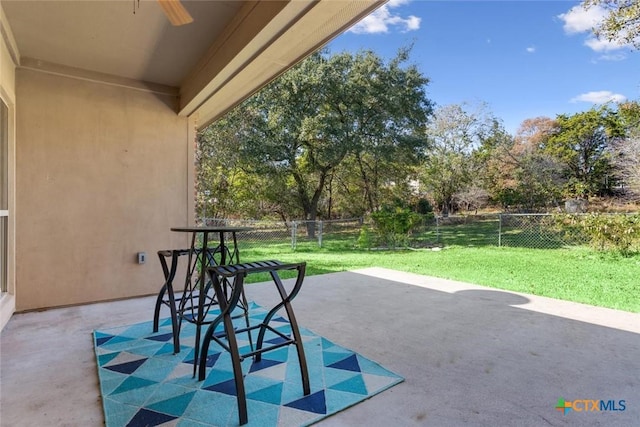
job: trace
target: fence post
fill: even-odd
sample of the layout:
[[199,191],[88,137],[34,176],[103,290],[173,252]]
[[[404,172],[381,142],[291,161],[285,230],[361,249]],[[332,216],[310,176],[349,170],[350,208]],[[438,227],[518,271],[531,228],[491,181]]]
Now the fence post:
[[297,227],[297,223],[296,221],[292,221],[291,234],[291,246],[294,251],[296,248]]
[[321,249],[322,248],[323,230],[323,221],[321,220],[319,221],[318,222],[318,245]]
[[498,242],[498,247],[501,247],[501,238],[502,220],[502,213],[500,213],[499,216],[499,225]]

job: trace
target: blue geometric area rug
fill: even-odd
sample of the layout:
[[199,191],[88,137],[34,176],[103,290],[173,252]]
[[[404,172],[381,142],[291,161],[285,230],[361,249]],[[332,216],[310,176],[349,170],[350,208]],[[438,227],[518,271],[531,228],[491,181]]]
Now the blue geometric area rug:
[[[152,321],[94,332],[94,343],[106,422],[106,427],[143,426],[235,426],[239,424],[234,378],[229,354],[212,340],[209,351],[207,377],[203,382],[192,377],[195,327],[187,322],[183,322],[181,334],[181,352],[174,355],[170,319],[163,319],[158,333],[152,333]],[[300,328],[308,367],[311,389],[309,397],[303,395],[296,349],[291,345],[264,353],[260,364],[254,364],[251,357],[242,362],[249,420],[247,426],[302,426],[311,424],[365,400],[378,393],[403,381],[401,377],[360,355],[336,344],[304,328]],[[263,319],[267,311],[252,302],[249,311],[252,324]],[[291,331],[287,319],[277,316],[269,324],[287,335]],[[246,334],[237,334],[241,353],[247,352],[250,343]],[[281,339],[269,331],[264,341]]]

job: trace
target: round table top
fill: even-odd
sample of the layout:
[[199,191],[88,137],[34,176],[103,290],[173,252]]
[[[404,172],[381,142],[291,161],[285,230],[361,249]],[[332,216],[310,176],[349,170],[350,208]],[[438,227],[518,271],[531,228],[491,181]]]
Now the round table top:
[[253,229],[249,227],[244,227],[236,226],[238,227],[230,226],[188,226],[186,227],[175,227],[171,228],[171,231],[182,232],[229,232],[233,233],[238,232],[250,231]]

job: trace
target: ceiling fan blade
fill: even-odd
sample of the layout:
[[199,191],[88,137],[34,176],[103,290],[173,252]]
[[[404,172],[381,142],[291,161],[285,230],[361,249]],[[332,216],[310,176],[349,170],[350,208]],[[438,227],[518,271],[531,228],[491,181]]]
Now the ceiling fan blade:
[[177,26],[187,24],[193,22],[193,18],[180,2],[180,0],[157,0],[172,25]]

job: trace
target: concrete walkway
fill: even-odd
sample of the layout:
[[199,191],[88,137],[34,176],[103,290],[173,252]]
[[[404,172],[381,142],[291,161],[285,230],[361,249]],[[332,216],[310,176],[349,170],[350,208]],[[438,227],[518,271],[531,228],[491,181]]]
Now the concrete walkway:
[[[300,324],[379,363],[405,377],[405,382],[317,424],[325,426],[633,426],[640,426],[640,315],[493,289],[457,282],[376,268],[308,277],[293,305]],[[100,426],[103,420],[91,334],[93,329],[151,320],[154,298],[129,300],[15,315],[0,336],[0,426]],[[625,400],[625,411],[570,411],[566,415],[554,408],[559,400],[613,400],[620,410],[620,400]],[[265,306],[276,299],[271,284],[255,284],[247,288],[248,297]]]

